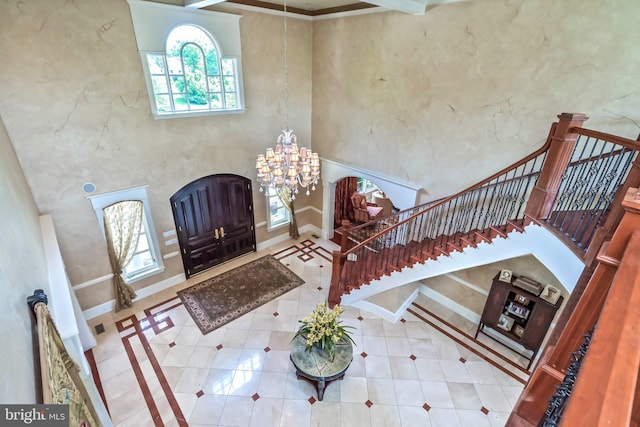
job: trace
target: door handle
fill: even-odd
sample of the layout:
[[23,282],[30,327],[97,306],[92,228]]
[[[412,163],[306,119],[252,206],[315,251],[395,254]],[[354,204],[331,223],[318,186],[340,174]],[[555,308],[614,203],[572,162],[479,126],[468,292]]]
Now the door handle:
[[224,238],[225,236],[224,228],[222,227],[220,227],[221,237]]
[[214,231],[215,238],[218,239],[219,239],[219,235],[217,227]]

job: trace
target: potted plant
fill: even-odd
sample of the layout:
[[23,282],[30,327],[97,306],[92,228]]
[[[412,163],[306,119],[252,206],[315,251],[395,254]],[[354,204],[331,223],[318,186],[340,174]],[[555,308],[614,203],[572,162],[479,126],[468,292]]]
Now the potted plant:
[[343,313],[344,309],[338,305],[332,310],[328,307],[326,302],[319,302],[311,314],[298,322],[302,324],[295,334],[293,338],[302,337],[306,342],[306,351],[311,351],[315,348],[324,351],[331,360],[335,357],[336,345],[343,343],[351,342],[355,345],[354,341],[347,330],[355,327],[341,325],[340,315]]

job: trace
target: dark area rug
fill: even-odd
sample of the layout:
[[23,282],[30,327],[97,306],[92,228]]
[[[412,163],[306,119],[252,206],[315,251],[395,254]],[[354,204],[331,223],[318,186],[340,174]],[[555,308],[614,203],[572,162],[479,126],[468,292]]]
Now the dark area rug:
[[176,293],[204,335],[252,310],[301,285],[304,281],[272,256],[268,255],[192,286]]

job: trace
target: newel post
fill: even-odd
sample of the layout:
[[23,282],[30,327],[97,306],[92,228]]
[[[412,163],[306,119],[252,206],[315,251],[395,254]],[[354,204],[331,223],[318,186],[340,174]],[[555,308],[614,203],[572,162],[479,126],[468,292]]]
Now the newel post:
[[336,305],[340,304],[341,298],[341,288],[340,288],[342,268],[344,262],[344,258],[341,251],[333,251],[332,272],[330,288],[328,298],[329,307],[332,308]]
[[343,219],[341,222],[342,229],[341,240],[341,252],[346,252],[348,249],[347,244],[348,246],[348,239],[350,231],[350,221],[347,219]]
[[558,124],[551,138],[551,145],[548,152],[537,183],[533,189],[526,206],[525,213],[528,216],[537,219],[546,220],[549,216],[559,188],[562,176],[566,170],[569,163],[578,138],[578,134],[570,132],[573,127],[582,127],[583,122],[588,119],[587,115],[574,113],[563,113],[558,116]]

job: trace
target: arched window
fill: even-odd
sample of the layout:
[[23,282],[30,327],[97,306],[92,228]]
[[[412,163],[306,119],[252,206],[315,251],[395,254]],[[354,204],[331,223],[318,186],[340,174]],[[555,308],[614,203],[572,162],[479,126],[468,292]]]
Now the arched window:
[[212,37],[196,25],[182,25],[173,29],[167,38],[165,55],[147,53],[147,59],[157,114],[203,111],[223,111],[240,109],[237,64],[234,58],[221,58],[217,47]]
[[244,111],[244,102],[240,58],[239,16],[215,12],[182,8],[145,1],[129,0],[136,36],[144,70],[153,114],[157,118],[166,118],[208,114],[235,113]]
[[215,111],[238,110],[240,106],[238,95],[237,62],[232,58],[221,58],[214,39],[202,29],[194,25],[182,25],[173,29],[167,38],[166,47],[166,54],[147,54],[147,58],[152,85],[157,114],[202,111]]

